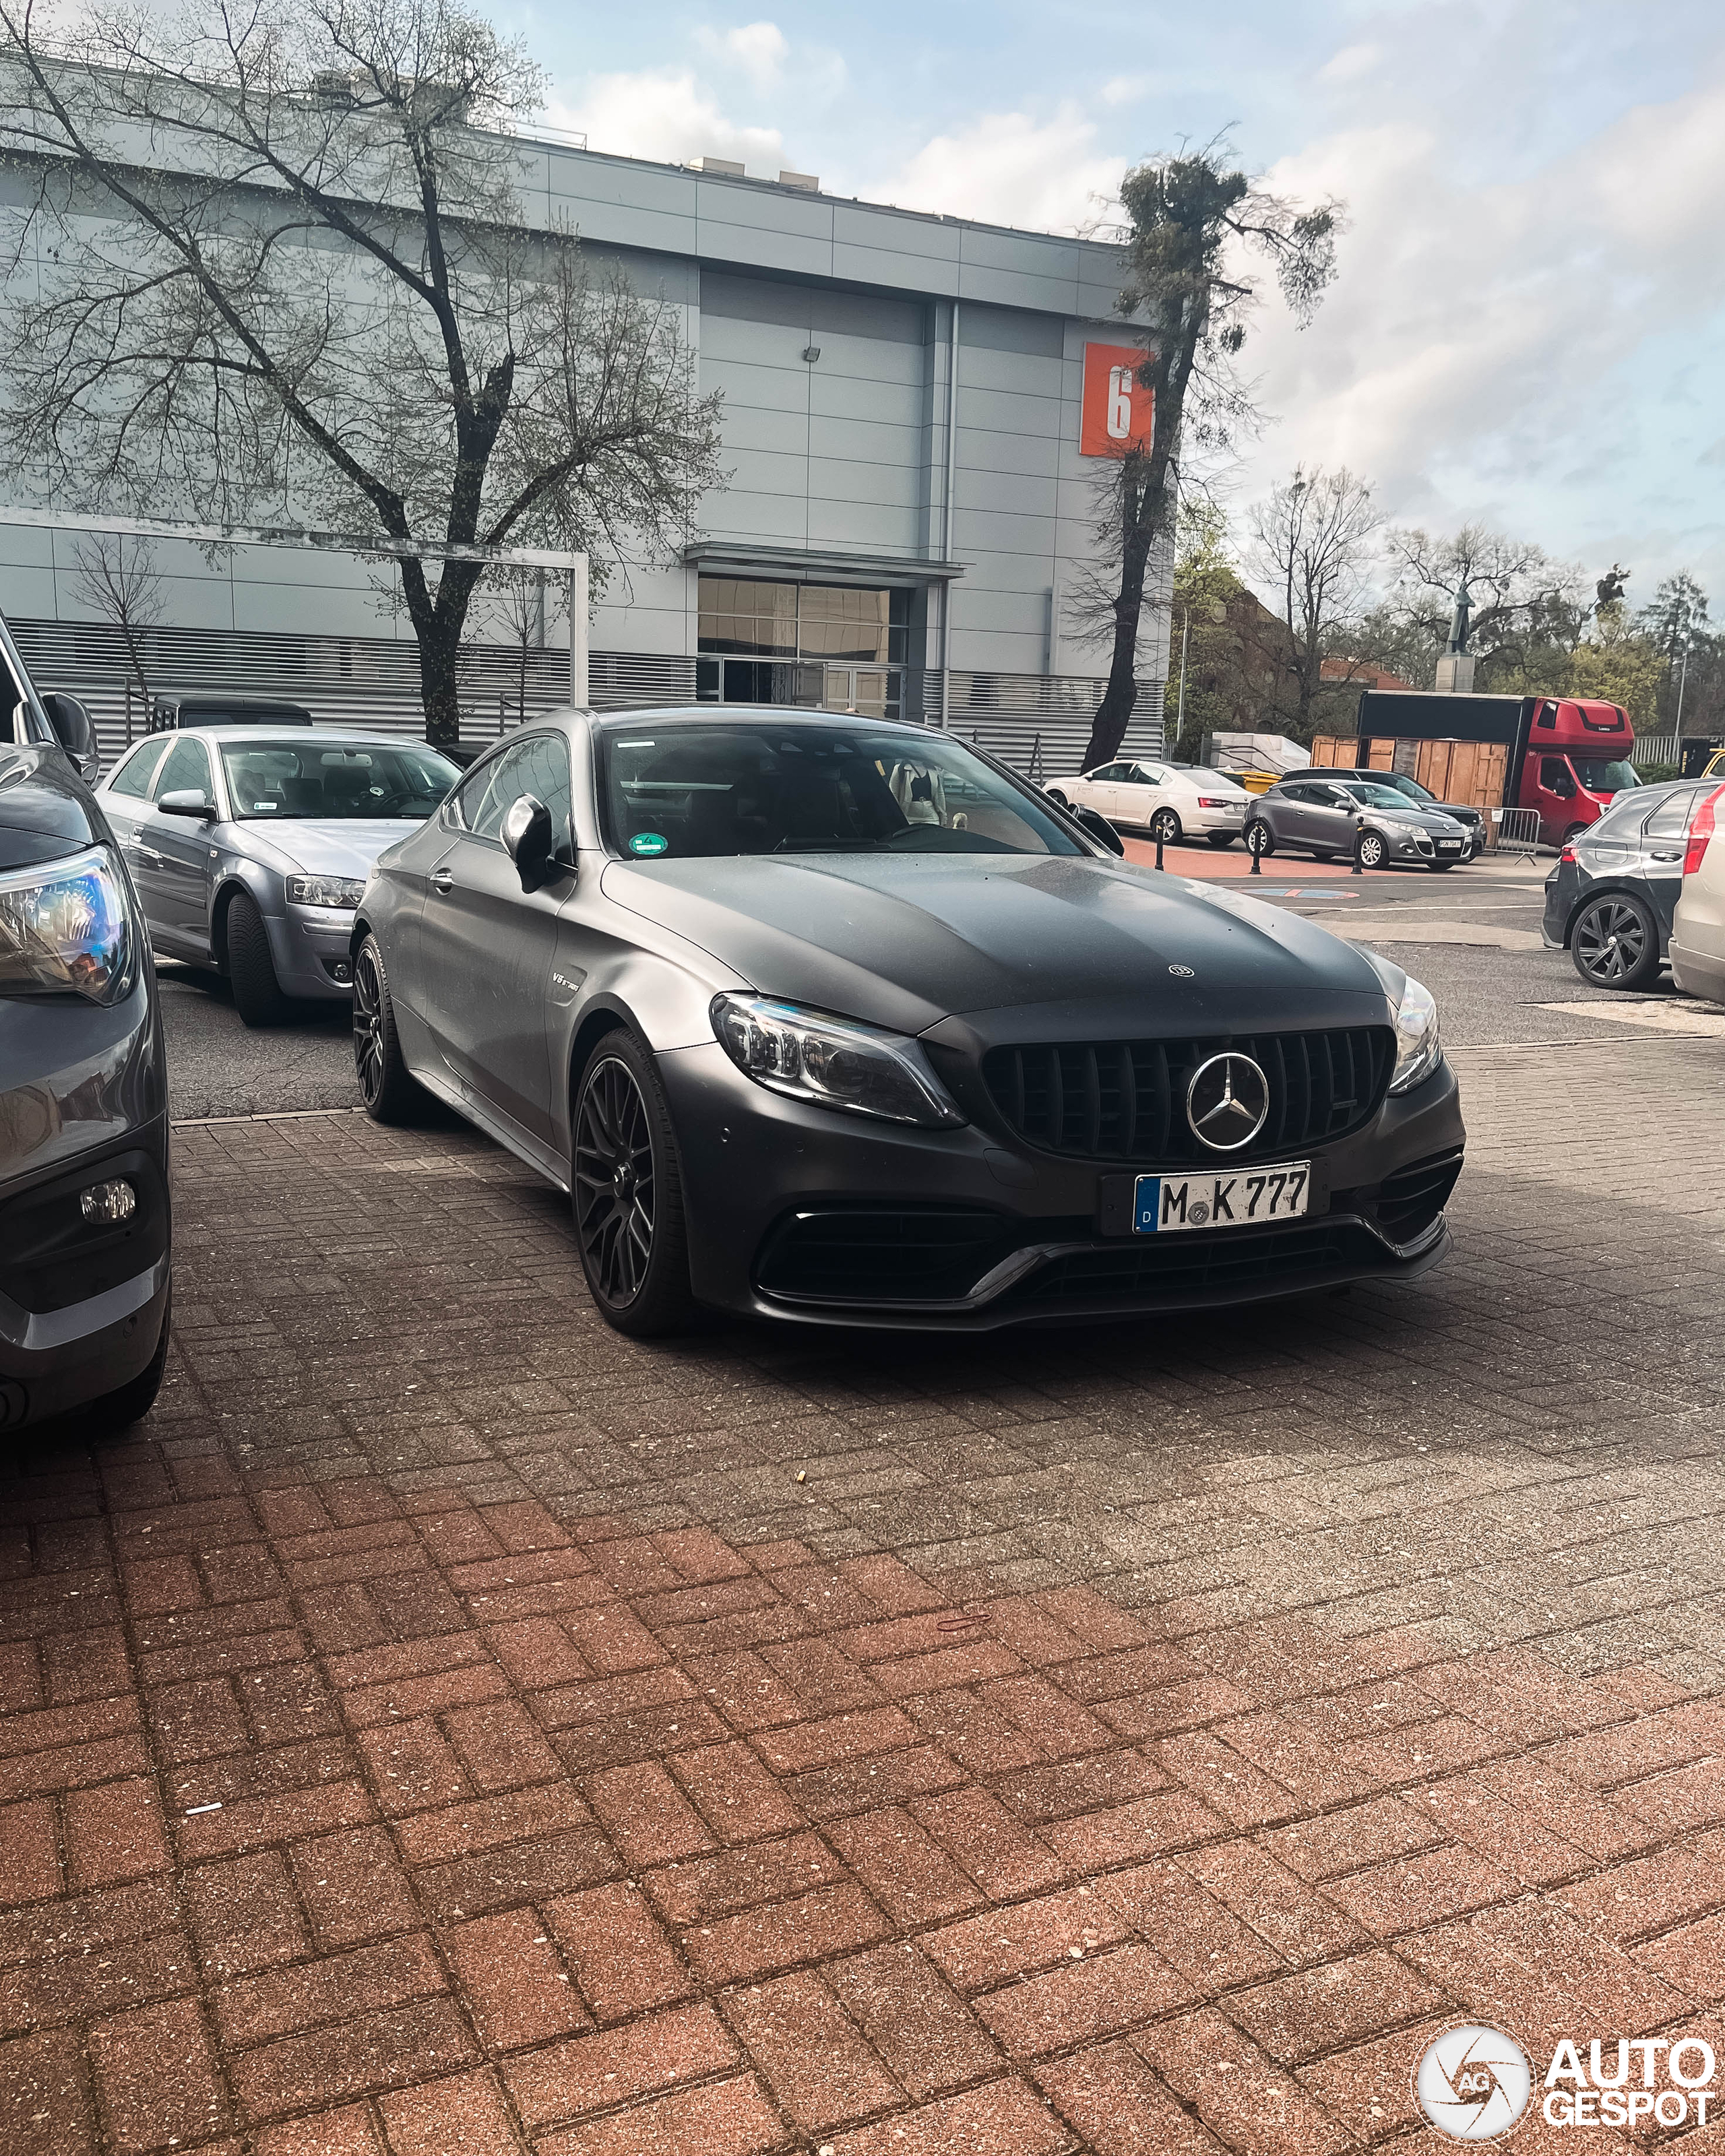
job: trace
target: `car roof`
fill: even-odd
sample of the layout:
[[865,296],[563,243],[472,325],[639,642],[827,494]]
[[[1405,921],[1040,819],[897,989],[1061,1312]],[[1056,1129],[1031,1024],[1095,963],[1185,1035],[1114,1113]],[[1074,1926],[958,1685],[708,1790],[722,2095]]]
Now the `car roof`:
[[[432,746],[418,736],[318,726],[311,730],[292,727],[290,722],[285,737],[296,747],[303,742],[328,745],[399,746],[422,747]],[[219,742],[228,741],[255,746],[270,734],[270,727],[254,723],[223,724],[213,722],[174,728],[144,737],[144,740],[172,740],[190,737]]]

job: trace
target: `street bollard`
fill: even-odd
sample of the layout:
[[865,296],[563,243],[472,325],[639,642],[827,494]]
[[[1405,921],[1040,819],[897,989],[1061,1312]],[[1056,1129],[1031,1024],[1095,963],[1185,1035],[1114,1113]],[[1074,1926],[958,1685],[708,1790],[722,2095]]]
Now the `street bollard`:
[[1261,875],[1261,855],[1260,848],[1256,844],[1248,845],[1250,855],[1250,865],[1249,874],[1253,876]]
[[1164,871],[1163,850],[1163,838],[1159,827],[1155,834],[1156,851],[1155,868],[1158,871]]
[[1361,859],[1361,849],[1366,828],[1365,820],[1362,816],[1357,822],[1356,839],[1350,874],[1358,876],[1363,874]]

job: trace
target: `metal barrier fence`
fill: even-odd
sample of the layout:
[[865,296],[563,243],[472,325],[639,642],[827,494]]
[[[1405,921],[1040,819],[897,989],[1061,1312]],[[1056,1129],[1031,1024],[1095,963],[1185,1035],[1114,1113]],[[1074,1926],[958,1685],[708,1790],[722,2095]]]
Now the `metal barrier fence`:
[[1497,852],[1519,855],[1530,860],[1536,860],[1540,836],[1540,815],[1535,808],[1509,808],[1490,812],[1497,828]]

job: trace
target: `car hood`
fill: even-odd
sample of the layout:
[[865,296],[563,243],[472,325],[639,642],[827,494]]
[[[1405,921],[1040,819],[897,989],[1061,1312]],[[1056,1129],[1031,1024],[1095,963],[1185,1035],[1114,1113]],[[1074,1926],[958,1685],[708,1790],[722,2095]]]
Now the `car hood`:
[[1396,810],[1368,808],[1363,812],[1369,819],[1393,819],[1416,826],[1435,834],[1455,836],[1459,828],[1456,819],[1446,810],[1409,802]]
[[1121,864],[1068,856],[833,855],[608,863],[601,883],[607,897],[688,939],[757,990],[917,1034],[948,1020],[942,1038],[1019,1040],[1367,1024],[1389,1015],[1383,978],[1363,954],[1312,923],[1239,894]]
[[285,872],[299,871],[316,875],[367,880],[380,852],[421,828],[417,820],[406,819],[366,820],[294,819],[264,822],[258,819],[228,824],[223,835],[229,849]]

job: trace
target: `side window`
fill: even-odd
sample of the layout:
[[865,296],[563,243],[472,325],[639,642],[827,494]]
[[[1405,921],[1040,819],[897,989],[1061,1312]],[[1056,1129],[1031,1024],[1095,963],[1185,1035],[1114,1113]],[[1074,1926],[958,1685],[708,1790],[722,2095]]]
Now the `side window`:
[[1657,806],[1646,824],[1645,835],[1650,839],[1681,839],[1686,835],[1689,821],[1696,805],[1701,788],[1682,789],[1669,797]]
[[1118,762],[1106,765],[1088,774],[1091,779],[1100,782],[1111,782],[1123,778],[1125,767]]
[[535,795],[550,809],[558,849],[567,848],[571,808],[571,782],[567,745],[560,736],[541,734],[514,744],[475,774],[461,789],[459,799],[462,819],[469,832],[479,838],[497,839],[504,817],[516,798],[527,793]]
[[1132,783],[1145,785],[1154,786],[1160,784],[1162,774],[1158,769],[1132,763],[1128,768],[1128,778]]
[[178,738],[160,767],[149,797],[154,801],[167,792],[198,791],[208,800],[214,799],[210,766],[205,744],[195,737],[183,736]]
[[109,781],[109,790],[114,793],[140,798],[148,798],[151,779],[168,744],[164,737],[146,741],[124,761]]
[[1548,756],[1541,758],[1539,783],[1544,789],[1561,795],[1574,790],[1566,760],[1562,757]]

